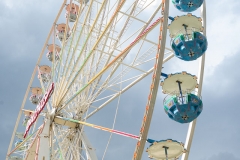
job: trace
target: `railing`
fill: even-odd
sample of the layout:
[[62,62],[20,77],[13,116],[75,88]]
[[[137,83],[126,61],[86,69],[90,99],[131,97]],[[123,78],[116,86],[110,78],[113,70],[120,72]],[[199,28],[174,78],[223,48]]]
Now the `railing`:
[[[172,98],[176,97],[177,103],[181,105],[189,103],[188,102],[188,98],[187,98],[189,94],[193,94],[197,96],[197,92],[196,91],[192,91],[192,92],[188,90],[184,91],[181,92],[183,92],[182,96],[179,91],[175,91],[170,94],[169,94],[165,97],[163,101],[163,105],[164,105]],[[199,98],[202,99],[201,95]]]
[[178,35],[182,34],[184,36],[184,40],[186,41],[190,41],[193,40],[193,32],[201,32],[200,29],[196,28],[195,28],[191,27],[193,28],[181,29],[177,32],[176,31],[175,36],[171,37],[170,44],[171,47],[173,42],[173,41]]

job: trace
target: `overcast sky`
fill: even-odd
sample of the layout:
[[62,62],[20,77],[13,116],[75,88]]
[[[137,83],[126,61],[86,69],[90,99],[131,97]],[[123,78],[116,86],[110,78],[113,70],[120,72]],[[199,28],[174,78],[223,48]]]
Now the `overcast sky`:
[[[228,0],[207,0],[207,34],[209,46],[206,56],[206,63],[202,97],[203,97],[204,109],[202,113],[198,119],[190,155],[189,160],[240,160],[239,152],[240,146],[240,119],[238,114],[240,114],[240,108],[238,100],[240,93],[240,89],[239,85],[240,77],[239,65],[240,59],[240,36],[239,31],[240,25],[239,14],[240,1]],[[0,160],[5,158],[8,146],[15,123],[25,92],[38,56],[61,4],[58,0],[35,1],[27,0],[23,1],[5,0],[0,0],[0,27],[1,33],[0,44],[1,48],[0,53],[0,104],[1,110],[0,115],[1,119],[0,128]],[[161,139],[172,138],[184,142],[187,129],[187,125],[180,125],[168,119],[164,113],[162,107],[162,101],[157,101],[156,108],[154,112],[151,126],[149,136],[155,139]],[[116,124],[119,130],[130,132],[137,135],[141,124],[137,124],[134,128],[134,121],[141,120],[143,115],[143,108],[138,110],[136,104],[146,103],[146,99],[138,99],[139,96],[143,97],[147,97],[148,91],[139,95],[125,95],[121,97],[129,109],[120,112],[118,117],[124,116],[124,120],[120,121]],[[109,151],[109,159],[113,157],[115,152],[121,152],[131,157],[133,153],[135,143],[126,142],[126,148],[117,148],[117,143],[122,140],[126,140],[126,138],[117,137],[116,143],[110,142],[113,144]],[[182,65],[177,59],[173,59],[175,66],[170,62],[164,66],[170,71],[178,72],[177,68],[181,65],[184,71],[189,69],[188,65]],[[133,88],[133,93],[138,93],[138,88],[145,82],[143,82]],[[149,158],[144,155],[144,160]],[[161,98],[164,96],[160,95],[157,97]],[[104,110],[100,114],[104,114]],[[131,148],[128,151],[127,147]],[[135,116],[134,120],[131,118]]]

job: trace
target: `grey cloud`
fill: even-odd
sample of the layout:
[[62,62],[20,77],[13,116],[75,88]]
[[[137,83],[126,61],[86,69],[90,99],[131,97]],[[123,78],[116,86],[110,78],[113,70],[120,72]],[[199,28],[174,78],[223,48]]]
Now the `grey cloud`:
[[235,156],[234,154],[227,152],[222,152],[216,155],[214,155],[207,159],[208,160],[240,160],[240,158]]
[[239,52],[232,56],[226,57],[222,63],[218,66],[216,68],[214,72],[211,76],[205,77],[203,88],[203,98],[204,108],[203,112],[198,119],[196,130],[191,151],[191,156],[192,160],[197,155],[205,156],[210,155],[214,152],[215,153],[226,151],[230,151],[234,153],[238,153],[240,147],[239,143],[240,139],[238,135],[240,134],[240,128],[238,124],[240,119],[239,117],[240,109],[238,106],[238,102],[240,91],[237,86],[239,82],[240,78],[239,72],[234,69],[238,66],[240,59]]
[[[0,91],[0,105],[1,109],[0,116],[2,120],[0,124],[1,131],[0,142],[1,140],[0,151],[0,159],[4,159],[18,112],[35,63],[60,5],[58,1],[39,2],[35,3],[27,2],[28,7],[23,5],[8,13],[8,8],[0,1],[0,17],[1,19],[0,28],[2,32],[0,42],[1,46],[0,59],[1,76]],[[238,89],[240,77],[238,69],[240,58],[239,53],[233,56],[227,57],[215,70],[212,76],[204,78],[203,95],[204,110],[198,119],[192,147],[189,160],[240,160],[236,156],[239,150],[240,133],[239,118],[240,108],[237,106],[240,92],[239,87]],[[131,92],[127,92],[122,97],[121,106],[115,128],[119,130],[138,135],[149,90],[149,83],[150,76],[147,79],[139,83],[137,86],[133,87]],[[159,93],[149,133],[149,138],[160,139],[172,138],[184,142],[188,126],[176,123],[169,119],[163,110],[162,103],[164,96],[161,92],[161,88],[159,88]],[[137,141],[114,135],[111,142],[106,159],[122,160],[124,157],[116,157],[117,153],[125,157],[131,157]],[[103,126],[111,128],[116,101],[98,113],[98,115],[89,121]],[[101,156],[110,134],[103,131],[97,131],[86,127],[86,132],[88,132],[92,142],[96,148],[101,148],[96,152]],[[179,72],[178,68],[184,62],[174,59],[174,61],[169,61],[164,68],[165,71],[170,73]],[[212,14],[210,9],[208,13],[210,18],[216,18]],[[215,1],[207,6],[210,7],[219,1]],[[143,160],[148,159],[146,153],[144,153]],[[171,64],[177,61],[176,68]],[[229,152],[236,153],[235,154],[227,153]],[[205,157],[211,157],[206,159]]]
[[1,143],[0,148],[0,159],[5,159],[6,154],[19,109],[24,95],[38,56],[45,41],[46,37],[58,10],[52,10],[52,6],[60,7],[61,4],[56,1],[40,2],[27,1],[23,2],[18,6],[16,6],[12,9],[8,8],[2,0],[0,3],[0,18],[1,22],[0,25],[1,35],[0,42],[1,46],[0,57],[0,94],[0,106],[1,110],[0,115],[2,122],[0,125],[1,130],[0,135],[0,139]]

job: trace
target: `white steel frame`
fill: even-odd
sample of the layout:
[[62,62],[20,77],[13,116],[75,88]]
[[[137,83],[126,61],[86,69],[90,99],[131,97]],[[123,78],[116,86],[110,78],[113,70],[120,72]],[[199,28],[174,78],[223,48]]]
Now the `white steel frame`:
[[[181,160],[188,160],[189,155],[192,143],[193,138],[196,125],[197,119],[196,119],[190,123],[189,126],[186,139],[185,146],[187,150],[187,152],[182,155]],[[200,59],[199,64],[198,83],[199,85],[197,91],[198,96],[201,96],[202,91],[203,79],[204,74],[205,56],[206,52],[202,57],[198,58]],[[206,21],[206,2],[204,1],[202,6],[201,7],[201,17],[203,21],[203,25],[204,29],[203,33],[206,37],[206,28],[207,30]]]

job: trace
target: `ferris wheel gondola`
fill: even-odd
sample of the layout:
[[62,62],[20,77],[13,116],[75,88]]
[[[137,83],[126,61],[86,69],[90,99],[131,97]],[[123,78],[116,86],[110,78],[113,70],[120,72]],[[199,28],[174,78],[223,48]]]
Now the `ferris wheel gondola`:
[[43,66],[39,66],[39,73],[38,78],[42,80],[43,83],[48,83],[51,78],[51,68],[50,67],[46,65],[41,65]]
[[182,72],[182,73],[169,74],[161,83],[162,88],[164,94],[168,94],[169,95],[165,98],[163,103],[165,112],[169,117],[170,118],[178,122],[183,123],[187,123],[191,122],[199,116],[202,111],[203,105],[201,98],[196,95],[192,93],[194,89],[198,88],[197,79],[197,77],[186,72]]
[[196,10],[202,5],[204,0],[172,0],[173,3],[176,8],[181,11],[186,12],[191,12]]
[[66,39],[67,41],[70,36],[70,30],[69,26],[68,26],[64,23],[60,23],[62,24],[57,24],[56,26],[57,34],[56,32],[56,37],[62,42],[64,39],[65,36],[65,41]]
[[56,45],[51,44],[47,45],[47,47],[48,51],[46,55],[48,59],[48,60],[52,62],[53,60],[53,56],[55,53],[55,59],[56,61],[59,60],[59,56],[61,49],[58,45],[54,44]]
[[36,105],[38,104],[42,97],[42,89],[38,87],[32,87],[31,90],[31,95],[29,99],[31,102],[32,103]]
[[77,4],[71,3],[73,4],[68,4],[66,7],[66,12],[65,17],[67,18],[69,15],[69,21],[71,22],[75,22],[77,18],[77,15],[79,11],[79,6]]

